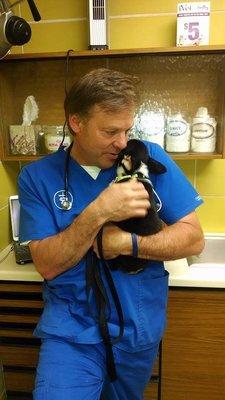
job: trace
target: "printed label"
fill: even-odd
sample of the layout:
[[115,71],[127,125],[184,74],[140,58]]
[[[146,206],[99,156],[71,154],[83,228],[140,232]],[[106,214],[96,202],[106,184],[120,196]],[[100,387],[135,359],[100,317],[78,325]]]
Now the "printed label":
[[177,120],[173,120],[168,123],[168,129],[167,134],[173,136],[180,136],[185,134],[187,130],[187,124],[183,121]]
[[197,123],[193,125],[192,130],[192,137],[193,137],[197,139],[206,139],[211,137],[214,136],[215,132],[214,128],[212,125],[205,123],[204,124],[200,123]]

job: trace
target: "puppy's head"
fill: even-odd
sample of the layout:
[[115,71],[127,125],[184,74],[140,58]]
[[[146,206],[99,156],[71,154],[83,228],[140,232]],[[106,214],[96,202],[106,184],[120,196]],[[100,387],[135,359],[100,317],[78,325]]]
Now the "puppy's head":
[[141,164],[142,163],[143,163],[147,164],[148,160],[148,154],[146,146],[141,141],[134,139],[132,139],[127,142],[127,147],[120,152],[117,161],[117,165],[125,166],[126,170],[130,172],[131,174],[133,173],[140,168]]
[[147,148],[144,143],[136,139],[132,139],[127,142],[127,147],[122,150],[119,154],[117,161],[117,165],[123,167],[125,172],[131,174],[138,170],[141,166],[142,163],[146,164],[149,170],[149,173],[161,174],[166,172],[166,167],[160,162],[155,160],[149,156]]

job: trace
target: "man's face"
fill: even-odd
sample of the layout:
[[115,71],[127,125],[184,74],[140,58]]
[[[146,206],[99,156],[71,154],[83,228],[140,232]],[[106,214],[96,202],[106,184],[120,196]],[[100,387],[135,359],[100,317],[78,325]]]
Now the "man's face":
[[103,169],[111,167],[115,162],[120,151],[126,147],[128,131],[133,126],[134,112],[133,106],[128,109],[123,109],[119,112],[111,113],[104,111],[100,106],[96,105],[91,110],[90,118],[84,119],[80,119],[75,115],[70,115],[70,124],[75,133],[74,138],[74,145],[71,154],[80,165],[94,165]]

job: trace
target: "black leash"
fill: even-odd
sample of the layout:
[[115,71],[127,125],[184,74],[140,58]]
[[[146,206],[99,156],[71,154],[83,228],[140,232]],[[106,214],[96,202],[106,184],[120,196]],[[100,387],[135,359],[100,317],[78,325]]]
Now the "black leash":
[[[90,290],[92,289],[94,294],[95,299],[98,312],[98,322],[101,334],[106,351],[106,368],[111,381],[117,380],[116,370],[113,352],[113,344],[118,343],[122,338],[124,331],[124,321],[122,309],[116,289],[106,260],[104,259],[102,247],[102,237],[103,229],[102,227],[97,236],[97,243],[100,259],[98,258],[92,249],[90,249],[87,256],[86,275],[86,284],[87,298],[89,299]],[[116,338],[111,338],[109,333],[108,322],[110,315],[107,318],[107,307],[110,313],[110,304],[101,274],[100,264],[100,260],[102,265],[104,274],[115,305],[119,321],[119,334]]]

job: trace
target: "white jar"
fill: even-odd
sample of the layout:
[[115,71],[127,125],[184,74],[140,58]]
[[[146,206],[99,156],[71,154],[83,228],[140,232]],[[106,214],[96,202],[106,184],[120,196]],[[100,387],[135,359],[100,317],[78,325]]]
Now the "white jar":
[[206,152],[206,153],[215,151],[216,143],[216,127],[217,123],[215,119],[210,116],[206,107],[200,107],[197,111],[196,115],[193,119],[192,125],[191,144],[191,150],[194,152]]
[[167,119],[166,134],[166,150],[169,152],[188,152],[190,149],[190,124],[182,117],[181,113],[177,113],[177,114],[169,116]]
[[[63,135],[63,126],[43,126],[45,145],[47,152],[50,153],[57,151],[62,141]],[[69,146],[71,142],[71,139],[67,131],[66,133],[63,144],[65,146]]]

